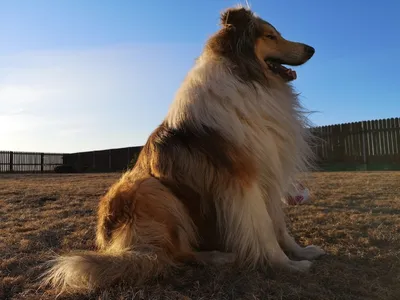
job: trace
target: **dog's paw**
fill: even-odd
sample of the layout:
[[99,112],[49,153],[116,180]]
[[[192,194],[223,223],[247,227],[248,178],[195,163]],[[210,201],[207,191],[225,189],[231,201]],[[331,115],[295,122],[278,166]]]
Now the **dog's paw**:
[[286,267],[288,267],[290,271],[301,272],[308,272],[310,269],[312,265],[312,262],[307,260],[296,261],[290,260],[288,266]]
[[321,248],[318,246],[312,245],[310,245],[303,248],[297,254],[296,252],[296,257],[301,258],[299,259],[313,260],[325,254],[325,251]]

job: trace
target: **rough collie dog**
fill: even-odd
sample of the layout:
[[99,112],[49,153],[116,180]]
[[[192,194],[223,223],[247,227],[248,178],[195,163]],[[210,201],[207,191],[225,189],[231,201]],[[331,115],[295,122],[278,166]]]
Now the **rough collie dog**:
[[[256,15],[248,8],[236,7],[225,10],[221,15],[221,29],[208,39],[202,53],[180,87],[166,117],[150,136],[141,152],[134,168],[124,174],[110,189],[99,203],[96,241],[99,251],[70,254],[53,259],[43,281],[64,292],[83,292],[105,287],[120,281],[137,283],[166,274],[172,268],[190,262],[215,263],[229,261],[248,268],[273,266],[304,272],[310,268],[312,260],[325,253],[314,245],[303,247],[297,244],[287,230],[281,201],[298,173],[308,169],[312,155],[307,119],[295,93],[289,82],[296,77],[295,72],[281,65],[302,65],[314,55],[314,49],[306,44],[285,40],[273,26]],[[299,259],[291,260],[289,254]]]

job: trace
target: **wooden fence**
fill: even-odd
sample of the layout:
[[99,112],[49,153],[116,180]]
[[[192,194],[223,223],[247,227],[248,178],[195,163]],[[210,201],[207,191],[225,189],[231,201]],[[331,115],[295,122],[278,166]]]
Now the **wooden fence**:
[[312,129],[313,133],[320,138],[315,148],[316,153],[319,160],[318,162],[322,169],[328,167],[330,169],[347,169],[382,170],[387,169],[400,170],[400,118],[387,119],[349,123],[327,126],[317,127]]
[[[324,170],[400,170],[400,118],[377,120],[317,127],[311,129],[318,139],[314,149],[317,155],[319,167]],[[0,152],[0,172],[46,172],[53,171],[55,167],[63,164],[70,166],[77,172],[113,172],[126,170],[128,166],[138,155],[142,148],[141,146],[66,154],[11,152]]]
[[79,172],[112,172],[126,170],[131,161],[137,157],[142,147],[138,146],[139,147],[131,147],[112,149],[96,151],[92,151],[68,154],[64,154],[64,164],[71,166]]
[[22,152],[4,151],[0,151],[0,172],[49,172],[53,171],[56,166],[63,164],[63,154],[49,153]]

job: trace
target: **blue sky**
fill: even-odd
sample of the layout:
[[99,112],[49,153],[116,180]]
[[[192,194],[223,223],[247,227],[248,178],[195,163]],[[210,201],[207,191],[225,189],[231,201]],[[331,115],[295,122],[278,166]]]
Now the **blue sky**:
[[[146,141],[148,135],[163,119],[178,87],[200,52],[207,38],[218,29],[219,11],[240,2],[223,0],[123,1],[83,0],[12,0],[0,1],[0,150],[60,152],[70,152],[140,145]],[[296,68],[298,78],[294,83],[305,106],[316,113],[310,117],[316,125],[321,125],[400,116],[400,17],[400,2],[385,0],[378,1],[264,0],[248,1],[254,11],[275,26],[286,38],[307,43],[316,48],[316,54],[306,65]]]

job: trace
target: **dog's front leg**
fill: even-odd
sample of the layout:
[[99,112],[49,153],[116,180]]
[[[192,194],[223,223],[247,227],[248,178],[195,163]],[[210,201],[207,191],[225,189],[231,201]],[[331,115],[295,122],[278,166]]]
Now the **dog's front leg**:
[[305,247],[298,245],[292,236],[288,231],[286,224],[284,212],[283,211],[281,197],[278,191],[273,188],[268,188],[270,189],[265,189],[265,200],[267,207],[268,212],[272,219],[274,225],[275,233],[282,248],[296,257],[300,259],[312,260],[317,258],[325,254],[325,251],[319,247],[314,245],[310,245]]
[[311,267],[311,262],[307,260],[299,261],[293,261],[288,258],[281,248],[276,237],[272,219],[268,213],[266,205],[260,187],[255,183],[250,187],[237,191],[225,191],[226,195],[222,197],[217,205],[217,212],[220,225],[224,229],[226,246],[236,255],[237,262],[243,266],[250,267],[255,267],[260,264],[269,264],[273,267],[281,267],[296,271],[306,271]]

